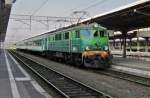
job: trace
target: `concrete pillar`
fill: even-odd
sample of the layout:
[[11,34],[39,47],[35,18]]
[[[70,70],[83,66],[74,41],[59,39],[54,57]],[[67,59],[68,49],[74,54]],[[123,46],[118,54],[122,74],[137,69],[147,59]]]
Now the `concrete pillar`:
[[123,58],[126,58],[126,41],[127,31],[122,31],[123,37]]
[[130,48],[130,53],[132,49],[131,50],[132,46],[132,40],[131,39],[133,38],[128,39],[130,40],[129,46]]
[[115,51],[115,37],[113,37],[113,47]]
[[145,52],[148,52],[149,44],[149,37],[145,37],[146,43]]
[[0,54],[1,52],[1,41],[0,43]]
[[0,51],[2,47],[1,38],[1,31],[0,33]]
[[122,50],[122,39],[120,37],[120,50]]
[[139,53],[140,48],[139,37],[137,37],[137,50]]

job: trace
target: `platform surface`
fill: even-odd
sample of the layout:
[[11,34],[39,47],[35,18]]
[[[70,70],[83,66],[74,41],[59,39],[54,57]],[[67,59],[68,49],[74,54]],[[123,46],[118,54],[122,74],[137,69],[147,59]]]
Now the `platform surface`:
[[146,61],[138,59],[125,58],[119,57],[114,57],[113,60],[114,65],[117,65],[126,67],[139,69],[143,70],[150,71],[150,61]]
[[8,52],[4,50],[0,50],[0,98],[52,98],[51,96],[47,94],[45,90],[32,78],[30,76],[19,64]]
[[150,61],[146,61],[138,59],[125,58],[119,57],[114,57],[113,62],[112,68],[116,70],[117,70],[128,73],[144,77],[149,78],[150,78]]

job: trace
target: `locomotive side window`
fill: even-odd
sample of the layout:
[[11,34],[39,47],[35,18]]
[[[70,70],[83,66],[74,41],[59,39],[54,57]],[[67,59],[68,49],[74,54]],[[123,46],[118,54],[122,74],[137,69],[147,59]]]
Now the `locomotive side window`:
[[65,35],[65,39],[69,39],[69,32],[66,32]]
[[62,36],[61,38],[61,34],[56,34],[55,36],[55,40],[61,40]]
[[75,32],[75,38],[80,38],[80,31],[78,30],[76,31]]

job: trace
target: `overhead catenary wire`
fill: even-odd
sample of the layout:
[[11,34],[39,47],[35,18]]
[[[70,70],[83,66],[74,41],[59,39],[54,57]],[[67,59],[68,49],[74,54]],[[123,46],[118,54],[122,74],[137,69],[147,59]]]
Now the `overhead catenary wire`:
[[45,0],[35,11],[31,14],[32,16],[36,14],[48,1],[49,0]]
[[[93,3],[88,6],[77,11],[75,11],[72,13],[73,15],[77,14],[75,15],[80,14],[80,16],[77,18],[79,18],[77,22],[77,24],[80,20],[81,22],[81,18],[86,15],[89,17],[90,17],[90,15],[87,10],[88,9],[94,7],[103,3],[107,1],[108,0],[101,0],[97,2],[93,2],[95,3],[92,2]],[[83,14],[81,14],[81,13],[82,13]]]
[[[44,1],[33,13],[29,16],[32,16],[36,14],[48,1],[49,0],[44,0]],[[20,25],[18,29],[17,27],[15,30],[16,32],[21,28],[22,28],[23,25]],[[10,36],[14,36],[12,38],[16,37],[13,35]],[[27,27],[27,29],[28,29],[28,28]]]
[[[49,1],[47,0],[46,0],[34,11],[31,15],[31,16],[35,15],[44,5]],[[20,25],[20,28],[22,28],[22,25]],[[31,31],[31,27],[30,25],[30,29]],[[30,24],[31,26],[31,23]]]

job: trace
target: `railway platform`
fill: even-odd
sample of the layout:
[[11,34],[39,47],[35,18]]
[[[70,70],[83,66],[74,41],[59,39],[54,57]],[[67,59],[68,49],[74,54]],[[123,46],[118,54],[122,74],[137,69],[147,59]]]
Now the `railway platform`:
[[135,68],[143,70],[150,71],[150,61],[146,61],[138,59],[126,58],[119,57],[115,57],[113,58],[113,62],[116,66],[117,65],[123,66],[131,68]]
[[0,50],[0,98],[52,98],[51,96],[47,94],[45,90],[32,78],[31,77],[19,64],[8,52],[4,50]]
[[150,61],[146,61],[138,59],[130,58],[115,57],[113,59],[113,66],[111,66],[115,69],[116,69],[127,72],[138,75],[146,77],[149,77],[150,79]]

